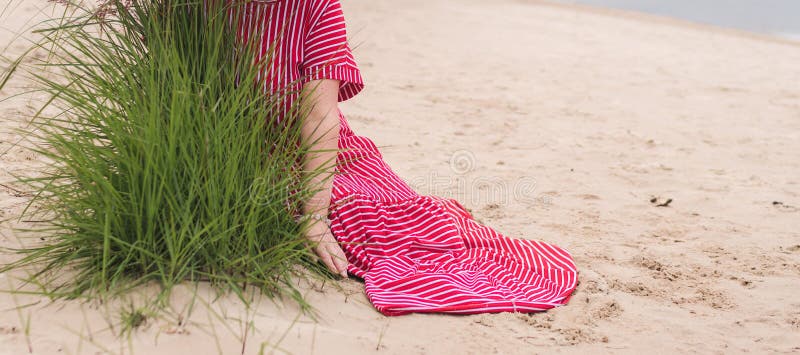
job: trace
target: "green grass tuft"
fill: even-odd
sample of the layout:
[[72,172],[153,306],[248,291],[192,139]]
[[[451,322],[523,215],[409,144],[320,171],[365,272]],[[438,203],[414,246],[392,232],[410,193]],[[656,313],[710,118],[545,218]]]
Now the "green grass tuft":
[[[37,32],[43,37],[33,52],[47,51],[47,59],[37,62],[15,61],[2,82],[23,68],[50,97],[24,134],[36,144],[35,151],[52,163],[37,177],[20,178],[35,194],[24,216],[45,222],[25,231],[35,237],[14,252],[22,254],[18,261],[0,267],[0,272],[28,266],[36,270],[27,280],[51,296],[72,298],[117,295],[143,283],[156,282],[167,294],[171,287],[186,280],[205,281],[243,296],[245,287],[255,287],[270,295],[287,295],[307,306],[294,286],[298,268],[320,270],[304,243],[304,225],[297,223],[293,215],[302,200],[315,192],[308,182],[314,174],[293,175],[288,168],[308,153],[310,145],[299,145],[300,123],[306,112],[298,101],[285,117],[278,114],[282,98],[258,90],[258,65],[253,65],[250,47],[237,42],[224,6],[212,6],[204,17],[202,1],[135,0],[128,4],[110,1],[112,15],[100,20],[92,9],[80,8]],[[137,324],[135,316],[128,323]]]

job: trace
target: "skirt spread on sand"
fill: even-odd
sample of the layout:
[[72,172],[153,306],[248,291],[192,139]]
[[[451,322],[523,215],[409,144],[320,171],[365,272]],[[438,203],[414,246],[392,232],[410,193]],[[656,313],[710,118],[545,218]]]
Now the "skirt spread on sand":
[[348,272],[364,279],[368,298],[379,311],[387,315],[397,315],[414,312],[476,313],[489,312],[528,312],[539,311],[565,304],[577,283],[577,272],[571,256],[559,247],[537,241],[508,238],[474,220],[468,211],[455,200],[417,194],[387,166],[374,143],[368,138],[354,134],[340,113],[338,173],[334,178],[330,214],[332,232],[342,246],[350,264]]

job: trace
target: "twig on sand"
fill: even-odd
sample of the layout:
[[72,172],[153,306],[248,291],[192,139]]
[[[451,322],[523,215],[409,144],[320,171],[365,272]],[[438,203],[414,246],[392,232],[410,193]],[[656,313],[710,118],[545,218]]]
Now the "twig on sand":
[[655,207],[668,207],[673,201],[673,199],[669,198],[667,199],[663,202],[659,203],[659,198],[657,197],[653,197],[650,199],[650,203],[655,205]]
[[389,322],[387,321],[382,328],[380,333],[379,336],[378,341],[376,346],[376,350],[380,350],[380,349],[382,345],[382,340],[387,329],[389,324]]
[[29,197],[34,195],[30,192],[26,192],[5,184],[0,183],[0,187],[1,187],[5,188],[14,192],[13,196],[16,197]]
[[785,204],[784,202],[778,201],[774,201],[773,200],[772,205],[784,211],[798,211],[798,208],[791,205]]

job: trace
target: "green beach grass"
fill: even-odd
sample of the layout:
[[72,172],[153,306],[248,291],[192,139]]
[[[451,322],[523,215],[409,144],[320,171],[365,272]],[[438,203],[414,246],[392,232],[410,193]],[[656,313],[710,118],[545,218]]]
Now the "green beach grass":
[[[251,46],[238,43],[229,22],[225,5],[212,5],[204,16],[202,0],[110,1],[100,9],[69,3],[64,16],[48,22],[37,31],[41,38],[26,56],[14,62],[0,80],[0,88],[20,74],[34,78],[36,88],[49,96],[23,133],[35,146],[34,150],[49,162],[47,170],[19,179],[33,195],[23,217],[40,221],[34,227],[19,231],[23,247],[9,251],[20,254],[16,262],[0,266],[0,272],[16,269],[28,269],[27,289],[55,298],[93,298],[120,295],[141,284],[158,283],[164,297],[173,286],[186,281],[208,282],[225,291],[231,291],[244,298],[245,288],[255,288],[270,296],[290,297],[308,309],[294,279],[326,273],[306,246],[305,224],[297,221],[293,212],[316,188],[309,183],[317,172],[293,175],[288,168],[311,151],[312,144],[300,144],[300,123],[307,113],[302,102],[295,103],[285,117],[277,114],[282,98],[258,89],[259,65],[253,65]],[[28,59],[33,52],[46,52],[44,60]]]

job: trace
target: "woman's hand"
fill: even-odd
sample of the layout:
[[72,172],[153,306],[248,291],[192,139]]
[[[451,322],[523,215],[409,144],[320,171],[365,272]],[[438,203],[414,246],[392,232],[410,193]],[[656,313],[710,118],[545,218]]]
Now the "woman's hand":
[[309,229],[306,236],[311,244],[312,249],[320,259],[328,268],[332,272],[346,278],[348,262],[342,249],[328,227],[324,223],[318,222],[312,225]]

